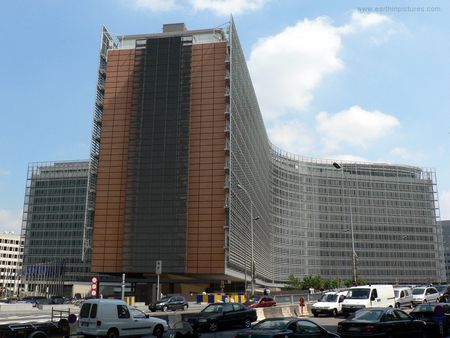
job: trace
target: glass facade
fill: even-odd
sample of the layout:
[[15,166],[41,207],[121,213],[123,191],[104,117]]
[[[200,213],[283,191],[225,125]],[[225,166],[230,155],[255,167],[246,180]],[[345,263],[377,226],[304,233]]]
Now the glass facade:
[[93,267],[103,273],[119,273],[125,271],[152,276],[155,260],[164,259],[165,273],[214,279],[242,281],[250,275],[253,256],[256,283],[262,285],[282,284],[291,276],[319,275],[325,278],[352,278],[353,245],[357,256],[357,274],[369,282],[420,283],[445,280],[442,237],[437,199],[436,177],[433,170],[389,164],[340,162],[337,169],[330,160],[317,160],[288,153],[270,143],[233,20],[224,28],[189,31],[181,24],[162,33],[121,37],[120,42],[103,32],[99,83],[103,80],[101,69],[108,69],[104,88],[99,84],[98,91],[103,103],[96,104],[88,201],[84,243],[88,253],[93,215],[89,212],[96,202],[93,235]]
[[31,285],[40,285],[40,291],[45,292],[47,285],[50,281],[62,281],[63,279],[73,281],[86,280],[90,269],[89,263],[82,260],[82,247],[86,201],[89,161],[74,161],[72,162],[56,162],[34,163],[29,164],[28,172],[22,228],[22,236],[24,243],[24,251],[23,274],[27,284]]

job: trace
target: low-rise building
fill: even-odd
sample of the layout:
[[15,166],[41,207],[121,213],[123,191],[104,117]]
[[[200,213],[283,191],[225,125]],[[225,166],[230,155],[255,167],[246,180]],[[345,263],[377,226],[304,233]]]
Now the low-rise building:
[[22,242],[19,234],[8,232],[0,233],[0,297],[3,298],[9,297],[17,294],[18,288],[22,286],[20,275],[23,257],[23,242]]

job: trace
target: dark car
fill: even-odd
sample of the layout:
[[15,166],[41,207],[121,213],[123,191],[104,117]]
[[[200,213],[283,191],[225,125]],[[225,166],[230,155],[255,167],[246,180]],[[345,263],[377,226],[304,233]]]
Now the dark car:
[[169,338],[196,338],[200,337],[199,335],[189,323],[185,321],[180,321],[182,322],[177,322],[170,328],[168,332]]
[[188,322],[193,326],[195,330],[207,330],[211,332],[215,332],[221,327],[230,327],[236,325],[241,325],[247,328],[251,328],[251,323],[257,320],[256,309],[248,308],[241,304],[237,303],[215,303],[207,306],[195,317],[188,318]]
[[276,305],[276,301],[272,298],[267,296],[252,296],[254,297],[250,297],[248,301],[244,303],[244,305],[250,308],[270,307]]
[[236,338],[267,338],[284,337],[300,338],[304,337],[329,338],[339,338],[339,336],[328,331],[312,321],[295,317],[283,317],[281,318],[274,318],[266,319],[256,324],[249,330],[237,333]]
[[439,293],[440,298],[439,299],[440,302],[447,302],[450,297],[450,286],[448,285],[437,285],[435,287]]
[[184,297],[182,296],[164,296],[158,301],[149,305],[149,310],[153,312],[158,311],[166,311],[170,310],[174,311],[178,309],[186,310],[188,308],[188,304]]
[[403,311],[388,307],[390,308],[367,308],[358,310],[352,318],[339,322],[337,330],[338,334],[343,338],[360,337],[378,337],[401,338],[423,338],[427,337],[425,322],[415,319]]
[[450,324],[450,304],[446,303],[431,304],[427,304],[421,304],[415,307],[409,314],[414,318],[426,322],[427,332],[431,335],[438,335],[439,331],[439,325],[436,321],[436,307],[441,306],[445,317],[445,321],[443,321],[443,330],[445,335],[449,332]]

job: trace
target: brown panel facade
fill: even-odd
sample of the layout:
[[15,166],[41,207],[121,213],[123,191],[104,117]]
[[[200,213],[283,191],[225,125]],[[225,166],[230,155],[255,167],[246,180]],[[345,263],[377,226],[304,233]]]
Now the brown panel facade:
[[119,273],[123,271],[122,260],[123,234],[125,199],[128,159],[129,126],[133,89],[135,50],[109,50],[105,87],[100,150],[96,197],[96,206],[93,230],[92,257],[92,271],[100,273]]
[[225,178],[224,166],[226,157],[224,149],[226,138],[225,130],[226,120],[225,116],[226,102],[225,92],[226,88],[226,66],[225,62],[226,54],[226,43],[193,44],[192,53],[192,80],[189,147],[188,210],[187,241],[187,273],[210,274],[223,274],[225,267],[224,243],[225,239],[224,227],[225,221],[225,192],[224,188]]

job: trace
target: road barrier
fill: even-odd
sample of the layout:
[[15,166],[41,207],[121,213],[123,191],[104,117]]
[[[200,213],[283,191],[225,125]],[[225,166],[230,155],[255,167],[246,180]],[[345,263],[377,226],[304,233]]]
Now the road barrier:
[[226,302],[243,303],[247,300],[246,299],[245,295],[241,294],[222,294],[219,293],[215,294],[198,294],[196,298],[196,300],[198,304],[203,303],[207,303]]
[[[272,307],[262,308],[257,308],[255,309],[257,313],[258,321],[268,318],[283,317],[300,317],[300,311],[299,307],[296,303],[295,305],[281,305]],[[171,313],[163,315],[156,315],[155,317],[163,319],[167,321],[170,326],[178,322],[182,321],[186,318],[190,317],[197,316],[197,313]],[[311,304],[305,304],[303,312],[305,316],[306,315],[310,314],[310,310]]]

